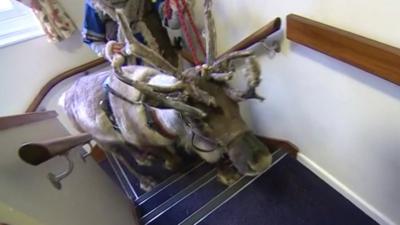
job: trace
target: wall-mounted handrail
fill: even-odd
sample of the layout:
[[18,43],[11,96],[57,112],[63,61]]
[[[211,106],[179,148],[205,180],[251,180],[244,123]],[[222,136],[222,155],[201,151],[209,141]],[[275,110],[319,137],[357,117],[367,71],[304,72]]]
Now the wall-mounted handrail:
[[238,43],[228,50],[222,54],[221,55],[220,57],[226,54],[236,51],[245,49],[262,40],[266,38],[272,34],[280,30],[281,26],[281,19],[278,17],[250,35]]
[[287,15],[287,38],[293,41],[333,57],[371,73],[396,84],[400,85],[400,49],[392,46],[369,39],[353,33],[330,26],[293,14]]
[[89,143],[92,139],[92,135],[86,133],[82,133],[82,134],[67,136],[39,142],[32,142],[23,144],[19,149],[18,153],[20,158],[25,162],[31,165],[37,166],[57,156],[63,156],[67,161],[67,168],[59,174],[49,173],[47,177],[51,183],[56,189],[60,190],[62,187],[61,181],[71,174],[74,167],[74,164],[68,155],[70,151],[76,147],[85,145]]
[[28,124],[45,120],[54,118],[58,116],[57,112],[53,111],[47,111],[43,112],[35,112],[22,114],[3,117],[0,117],[0,130],[3,130],[20,126]]
[[19,150],[19,155],[21,159],[27,163],[35,166],[40,164],[56,156],[65,154],[72,149],[79,146],[89,143],[92,139],[92,135],[85,133],[81,134],[57,138],[40,142],[34,142],[26,143],[21,146]]

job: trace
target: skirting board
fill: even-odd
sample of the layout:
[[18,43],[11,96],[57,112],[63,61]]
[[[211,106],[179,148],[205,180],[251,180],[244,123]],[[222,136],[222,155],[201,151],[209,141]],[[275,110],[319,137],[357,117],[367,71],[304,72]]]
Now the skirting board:
[[297,159],[305,166],[340,193],[364,212],[380,224],[383,225],[397,225],[394,222],[359,196],[351,190],[329,173],[322,168],[317,164],[302,153],[298,153]]

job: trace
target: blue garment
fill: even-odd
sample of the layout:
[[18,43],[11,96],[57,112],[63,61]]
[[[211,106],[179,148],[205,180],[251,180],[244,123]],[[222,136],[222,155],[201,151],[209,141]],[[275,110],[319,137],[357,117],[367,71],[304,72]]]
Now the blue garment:
[[89,44],[93,42],[106,42],[105,35],[106,31],[105,30],[105,26],[104,22],[100,17],[98,13],[89,2],[90,1],[85,1],[85,13],[83,23],[83,27],[82,31],[83,41],[84,43]]

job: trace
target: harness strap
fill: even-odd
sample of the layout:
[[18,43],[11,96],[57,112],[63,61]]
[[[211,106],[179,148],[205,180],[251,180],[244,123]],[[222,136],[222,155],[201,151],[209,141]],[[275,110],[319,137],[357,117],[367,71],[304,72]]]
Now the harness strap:
[[148,105],[141,102],[136,102],[129,99],[124,96],[114,89],[109,85],[109,78],[107,78],[103,85],[105,91],[103,100],[99,104],[102,109],[111,123],[113,127],[113,129],[120,133],[121,133],[119,126],[116,121],[112,108],[110,103],[109,94],[111,94],[130,104],[135,105],[143,105],[145,110],[146,123],[149,128],[157,132],[164,137],[172,140],[177,138],[177,136],[167,131],[157,116],[156,112]]

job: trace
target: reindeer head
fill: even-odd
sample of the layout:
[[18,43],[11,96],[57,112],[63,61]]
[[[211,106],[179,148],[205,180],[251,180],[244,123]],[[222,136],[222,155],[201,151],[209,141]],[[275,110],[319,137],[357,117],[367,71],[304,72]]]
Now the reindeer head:
[[[206,60],[205,64],[180,71],[154,51],[137,41],[133,36],[130,30],[129,25],[121,10],[117,10],[117,16],[120,27],[127,42],[127,53],[141,58],[146,62],[165,73],[175,77],[178,81],[175,85],[167,87],[155,86],[142,82],[128,79],[121,67],[123,60],[122,56],[115,56],[113,62],[114,71],[118,79],[140,91],[146,98],[149,105],[160,108],[172,108],[181,113],[183,120],[192,128],[192,147],[199,151],[209,151],[198,148],[195,143],[197,136],[211,141],[217,149],[222,150],[229,158],[240,173],[247,175],[256,175],[270,165],[271,159],[269,151],[250,131],[241,117],[238,102],[247,99],[255,98],[263,99],[256,94],[255,89],[260,83],[260,71],[257,63],[251,53],[247,51],[239,51],[228,54],[216,59],[215,54],[215,40],[216,34],[211,9],[211,0],[205,0],[205,25],[206,47]],[[248,83],[248,90],[240,91],[231,88],[227,82],[231,79],[235,72],[230,68],[234,67],[233,61],[245,59],[245,73]]]

